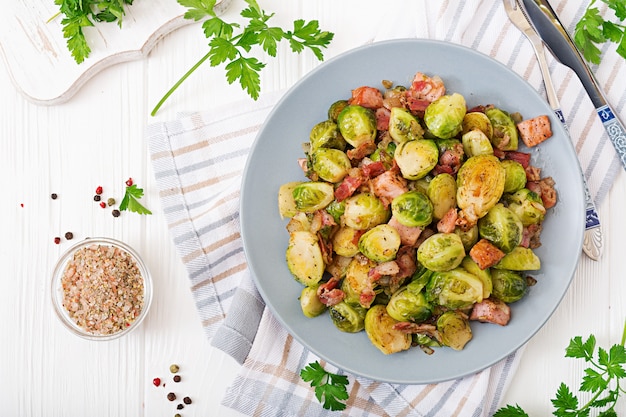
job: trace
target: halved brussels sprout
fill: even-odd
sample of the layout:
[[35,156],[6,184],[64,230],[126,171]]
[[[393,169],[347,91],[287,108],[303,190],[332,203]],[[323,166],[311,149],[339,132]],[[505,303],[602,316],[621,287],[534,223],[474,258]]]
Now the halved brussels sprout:
[[334,234],[332,238],[333,249],[336,254],[347,257],[353,257],[359,252],[358,241],[362,231],[344,225],[339,227],[339,228]]
[[334,199],[334,189],[331,184],[324,182],[304,182],[293,187],[292,194],[294,199],[296,210],[307,213],[311,213],[324,208],[330,204]]
[[401,244],[401,239],[397,230],[393,227],[387,224],[380,224],[369,230],[360,237],[358,244],[360,252],[368,258],[376,262],[386,262],[395,259],[398,250]]
[[432,276],[435,272],[430,270],[423,266],[419,266],[418,268],[411,278],[411,282],[407,286],[408,290],[414,293],[418,293],[424,289],[430,280]]
[[492,143],[495,148],[502,150],[518,150],[518,131],[515,123],[509,114],[503,110],[493,107],[485,109],[485,113],[491,122],[493,129]]
[[481,269],[475,261],[470,257],[466,256],[461,263],[461,267],[481,280],[483,284],[483,299],[488,298],[491,294],[492,289],[493,285],[492,283],[490,270],[489,268]]
[[358,332],[364,329],[365,325],[365,316],[368,310],[358,305],[353,305],[349,304],[342,300],[341,302],[329,308],[330,317],[337,328],[343,332],[354,333]]
[[424,121],[430,132],[440,139],[448,139],[454,137],[461,132],[463,119],[467,111],[466,104],[464,97],[456,92],[451,95],[444,95],[433,102],[426,108],[424,116]]
[[300,303],[303,314],[307,317],[312,318],[316,317],[320,315],[326,311],[327,306],[320,301],[317,295],[317,291],[318,285],[304,287],[299,298]]
[[505,172],[498,158],[492,155],[479,155],[470,158],[463,163],[457,174],[457,201],[458,207],[462,209],[465,217],[472,221],[474,221],[484,216],[500,199],[503,193],[505,177]]
[[490,155],[494,153],[492,145],[488,137],[480,130],[475,129],[463,134],[461,138],[465,155],[468,157],[485,154]]
[[332,148],[342,150],[346,149],[346,142],[341,135],[337,125],[333,120],[328,120],[317,123],[311,130],[309,138],[311,146],[311,150],[313,151],[320,148]]
[[344,200],[345,204],[345,208],[343,216],[344,223],[348,226],[358,230],[366,230],[388,221],[391,215],[391,211],[375,195],[367,193],[359,193]]
[[441,315],[437,321],[437,329],[441,337],[441,340],[444,345],[450,347],[455,350],[462,350],[467,343],[472,339],[472,333],[469,321],[465,316],[454,311],[448,311]]
[[302,183],[301,181],[295,181],[293,182],[285,183],[279,187],[278,198],[278,203],[279,213],[282,218],[290,218],[294,216],[298,211],[296,205],[293,195],[293,189]]
[[539,257],[534,253],[532,249],[519,246],[517,246],[510,252],[503,257],[493,268],[500,269],[506,269],[516,271],[522,271],[539,270],[541,267],[541,262]]
[[[378,284],[371,282],[368,274],[371,268],[375,267],[376,263],[370,260],[368,262],[362,263],[357,259],[353,258],[348,266],[345,276],[342,282],[341,289],[344,291],[345,295],[344,301],[352,305],[357,305],[361,304],[361,295],[363,291],[370,288],[374,290]],[[369,307],[367,306],[361,305],[364,307]]]
[[423,137],[424,131],[417,118],[406,109],[401,107],[393,107],[390,112],[390,115],[388,133],[395,142],[400,143],[412,140],[420,139]]
[[490,120],[485,113],[477,111],[466,113],[463,119],[462,126],[462,134],[469,132],[476,129],[480,130],[490,141],[493,134],[493,127]]
[[483,297],[483,283],[479,278],[460,267],[449,271],[435,272],[426,287],[425,294],[428,301],[434,304],[446,307],[450,309],[463,309],[471,307],[474,304],[482,301]]
[[357,105],[347,105],[338,116],[337,123],[340,132],[346,142],[356,148],[365,143],[376,139],[377,131],[377,124],[375,115],[373,111],[364,107]]
[[323,277],[325,266],[320,246],[316,235],[307,231],[297,231],[290,234],[286,257],[288,268],[296,280],[306,286],[312,286],[318,283]]
[[513,193],[525,187],[526,185],[527,179],[525,170],[522,165],[518,162],[513,160],[502,160],[501,163],[505,170],[505,178],[504,193]]
[[433,205],[433,218],[439,220],[452,208],[456,207],[456,196],[457,188],[456,181],[452,175],[448,173],[442,173],[437,175],[428,183],[427,194]]
[[528,286],[526,279],[518,273],[510,270],[500,269],[492,269],[491,271],[493,287],[492,296],[506,303],[512,303],[521,299],[526,294]]
[[389,315],[384,305],[375,305],[367,311],[365,319],[365,330],[368,337],[374,346],[385,354],[390,354],[409,349],[411,346],[411,335],[395,329],[392,327],[398,322]]
[[400,289],[393,294],[387,306],[387,311],[390,316],[396,320],[401,321],[405,321],[422,322],[428,319],[432,316],[433,308],[427,301],[423,292],[419,292],[415,293],[405,286]]
[[425,176],[437,165],[439,157],[439,152],[437,146],[433,140],[421,139],[400,143],[396,149],[394,157],[403,177],[410,180],[417,180]]
[[417,253],[417,259],[423,266],[432,271],[448,271],[453,269],[460,265],[466,254],[461,239],[457,234],[451,233],[437,233],[427,238],[418,248]]
[[341,111],[349,104],[347,100],[337,100],[329,107],[328,112],[328,118],[333,121],[336,122]]
[[327,213],[331,215],[336,223],[340,225],[341,217],[345,210],[345,202],[343,201],[340,202],[336,200],[333,200],[325,209]]
[[505,200],[508,205],[508,208],[518,216],[524,226],[528,226],[532,224],[537,224],[542,222],[546,213],[546,211],[541,198],[538,194],[526,188],[523,188],[514,193],[505,195]]
[[523,228],[523,224],[517,215],[500,202],[490,209],[488,213],[482,218],[478,222],[479,235],[489,241],[505,253],[511,252],[514,248],[520,244],[522,238]]
[[474,245],[478,242],[479,238],[478,225],[474,225],[466,230],[459,227],[454,228],[454,233],[458,235],[461,239],[466,253],[468,253]]
[[311,153],[312,168],[318,175],[323,180],[333,183],[339,183],[348,173],[348,172],[352,167],[351,163],[346,153],[338,149],[324,148],[319,148]]
[[433,205],[428,196],[419,191],[414,190],[403,193],[392,200],[391,207],[393,217],[401,224],[410,227],[415,227],[426,226],[432,222],[433,212]]

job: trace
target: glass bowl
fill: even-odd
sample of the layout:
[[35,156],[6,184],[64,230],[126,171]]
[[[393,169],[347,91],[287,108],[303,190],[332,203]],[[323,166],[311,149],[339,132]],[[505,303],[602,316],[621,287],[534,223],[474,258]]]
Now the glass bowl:
[[139,326],[147,314],[152,300],[152,280],[148,269],[136,251],[126,244],[115,239],[99,237],[86,239],[69,248],[60,258],[54,269],[51,286],[52,301],[56,315],[65,326],[74,334],[89,340],[112,340],[127,334]]

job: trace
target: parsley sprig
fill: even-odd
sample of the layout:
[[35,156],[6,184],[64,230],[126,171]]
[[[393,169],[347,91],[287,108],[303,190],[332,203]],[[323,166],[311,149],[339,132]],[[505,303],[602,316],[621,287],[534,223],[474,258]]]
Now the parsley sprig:
[[599,10],[595,5],[596,0],[591,0],[584,14],[576,24],[574,34],[574,42],[582,52],[585,59],[590,62],[595,64],[599,64],[601,59],[601,51],[598,46],[610,41],[617,44],[617,53],[626,59],[626,26],[619,24],[626,19],[626,0],[602,0],[614,13],[616,18],[619,19],[619,23],[604,19]]
[[301,370],[300,375],[305,382],[310,382],[310,386],[315,388],[315,394],[318,401],[322,403],[324,409],[335,411],[345,410],[346,405],[343,401],[347,400],[349,396],[348,392],[346,388],[349,382],[347,376],[335,374],[327,371],[320,365],[318,361],[309,364]]
[[[585,341],[579,336],[572,338],[566,350],[565,357],[582,359],[590,366],[584,370],[584,375],[579,390],[585,393],[591,393],[591,398],[585,403],[581,405],[578,397],[565,383],[561,383],[557,390],[555,398],[551,400],[554,407],[553,415],[560,417],[587,417],[593,409],[598,412],[598,417],[618,417],[615,409],[620,395],[626,393],[626,387],[621,385],[626,377],[626,351],[625,347],[626,339],[626,322],[625,324],[621,344],[615,344],[608,351],[599,346],[596,350],[596,339],[594,335],[590,335]],[[527,413],[518,405],[507,405],[496,412],[493,417],[528,417]]]
[[237,23],[229,23],[218,17],[213,9],[217,0],[177,0],[180,5],[189,8],[183,17],[197,21],[205,19],[202,26],[205,35],[208,40],[209,51],[178,80],[158,103],[150,114],[154,115],[177,88],[201,65],[208,60],[210,65],[214,67],[225,64],[226,78],[229,84],[239,81],[242,88],[254,100],[258,99],[260,91],[260,72],[267,65],[251,54],[253,47],[259,47],[271,57],[276,57],[278,43],[285,39],[294,53],[299,53],[308,48],[321,61],[323,57],[322,48],[326,48],[334,37],[333,33],[320,30],[318,20],[307,21],[300,19],[293,21],[293,30],[285,30],[279,27],[271,26],[269,22],[273,16],[260,8],[256,0],[245,0],[247,7],[242,10],[240,14],[247,22],[243,27]]
[[119,210],[123,211],[127,210],[131,212],[135,212],[139,214],[152,214],[152,212],[141,204],[138,200],[143,197],[144,193],[144,189],[138,188],[136,184],[133,184],[129,186],[127,184],[125,194],[119,206]]
[[84,34],[83,29],[86,27],[94,26],[94,22],[116,22],[121,27],[126,5],[132,5],[133,0],[54,0],[55,4],[60,6],[59,14],[63,15],[61,22],[63,29],[63,34],[67,41],[67,46],[75,61],[79,64],[83,62],[91,53],[91,49]]

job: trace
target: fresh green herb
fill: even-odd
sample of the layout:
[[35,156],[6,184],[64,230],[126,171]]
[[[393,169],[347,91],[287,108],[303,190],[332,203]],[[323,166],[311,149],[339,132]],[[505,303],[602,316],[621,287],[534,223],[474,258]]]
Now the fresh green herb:
[[60,6],[59,14],[64,15],[61,23],[63,26],[63,34],[67,41],[67,46],[73,57],[78,64],[82,63],[91,53],[91,49],[87,41],[83,31],[84,27],[94,26],[94,22],[112,22],[117,21],[120,28],[122,24],[122,19],[125,13],[125,5],[132,5],[133,0],[54,0],[55,4]]
[[256,0],[244,0],[248,6],[239,13],[248,23],[242,28],[238,23],[228,23],[217,16],[213,9],[217,0],[177,0],[180,5],[189,8],[183,17],[197,21],[205,19],[202,26],[205,35],[209,41],[209,51],[177,81],[158,103],[152,112],[153,116],[172,93],[201,65],[208,60],[211,66],[215,67],[225,63],[226,79],[230,85],[238,80],[242,88],[254,100],[258,99],[260,91],[260,72],[267,65],[249,54],[254,46],[260,46],[271,58],[276,56],[278,43],[283,40],[287,40],[293,52],[300,53],[306,48],[310,49],[319,61],[323,60],[322,48],[326,48],[335,35],[331,32],[321,31],[317,20],[306,22],[300,19],[293,22],[293,30],[284,30],[279,27],[270,26],[268,22],[274,14],[269,14],[260,8]]
[[126,187],[125,194],[120,204],[119,209],[121,212],[126,210],[140,214],[152,214],[152,212],[139,203],[138,199],[142,198],[144,193],[143,189],[138,188],[136,184],[131,185]]
[[[625,324],[621,344],[615,344],[608,351],[600,347],[596,348],[596,339],[594,335],[590,335],[585,341],[579,336],[572,338],[566,350],[565,357],[582,359],[591,366],[586,368],[579,388],[580,392],[591,393],[591,398],[584,404],[580,406],[579,399],[565,383],[561,383],[556,393],[556,398],[551,400],[554,407],[553,415],[560,417],[584,417],[589,416],[592,410],[597,411],[599,417],[618,417],[615,409],[620,395],[626,393],[626,388],[620,385],[626,377],[626,351],[625,347],[626,339],[626,322]],[[493,417],[529,417],[520,406],[507,405],[496,412]]]
[[[610,41],[617,44],[617,53],[626,59],[626,26],[604,19],[601,15],[599,10],[595,5],[596,0],[591,0],[584,14],[575,26],[574,37],[574,42],[582,52],[585,59],[590,62],[596,64],[600,63],[601,55],[601,51],[597,46]],[[626,0],[600,0],[614,11],[615,17],[622,23],[626,18]]]
[[346,375],[339,375],[328,372],[316,361],[307,365],[300,373],[301,378],[306,382],[310,382],[310,386],[315,388],[315,393],[316,397],[321,404],[323,400],[323,408],[335,411],[345,410],[346,406],[342,401],[347,400],[349,396],[347,389],[348,379]]

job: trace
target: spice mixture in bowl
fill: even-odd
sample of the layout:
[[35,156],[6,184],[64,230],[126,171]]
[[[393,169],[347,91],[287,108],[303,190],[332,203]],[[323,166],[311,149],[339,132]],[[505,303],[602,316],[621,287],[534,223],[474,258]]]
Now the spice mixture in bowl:
[[55,268],[52,281],[52,299],[56,314],[70,331],[85,338],[95,340],[110,340],[128,333],[138,326],[146,315],[150,305],[152,296],[151,277],[148,270],[137,253],[125,243],[109,238],[89,238],[72,247],[62,255]]

